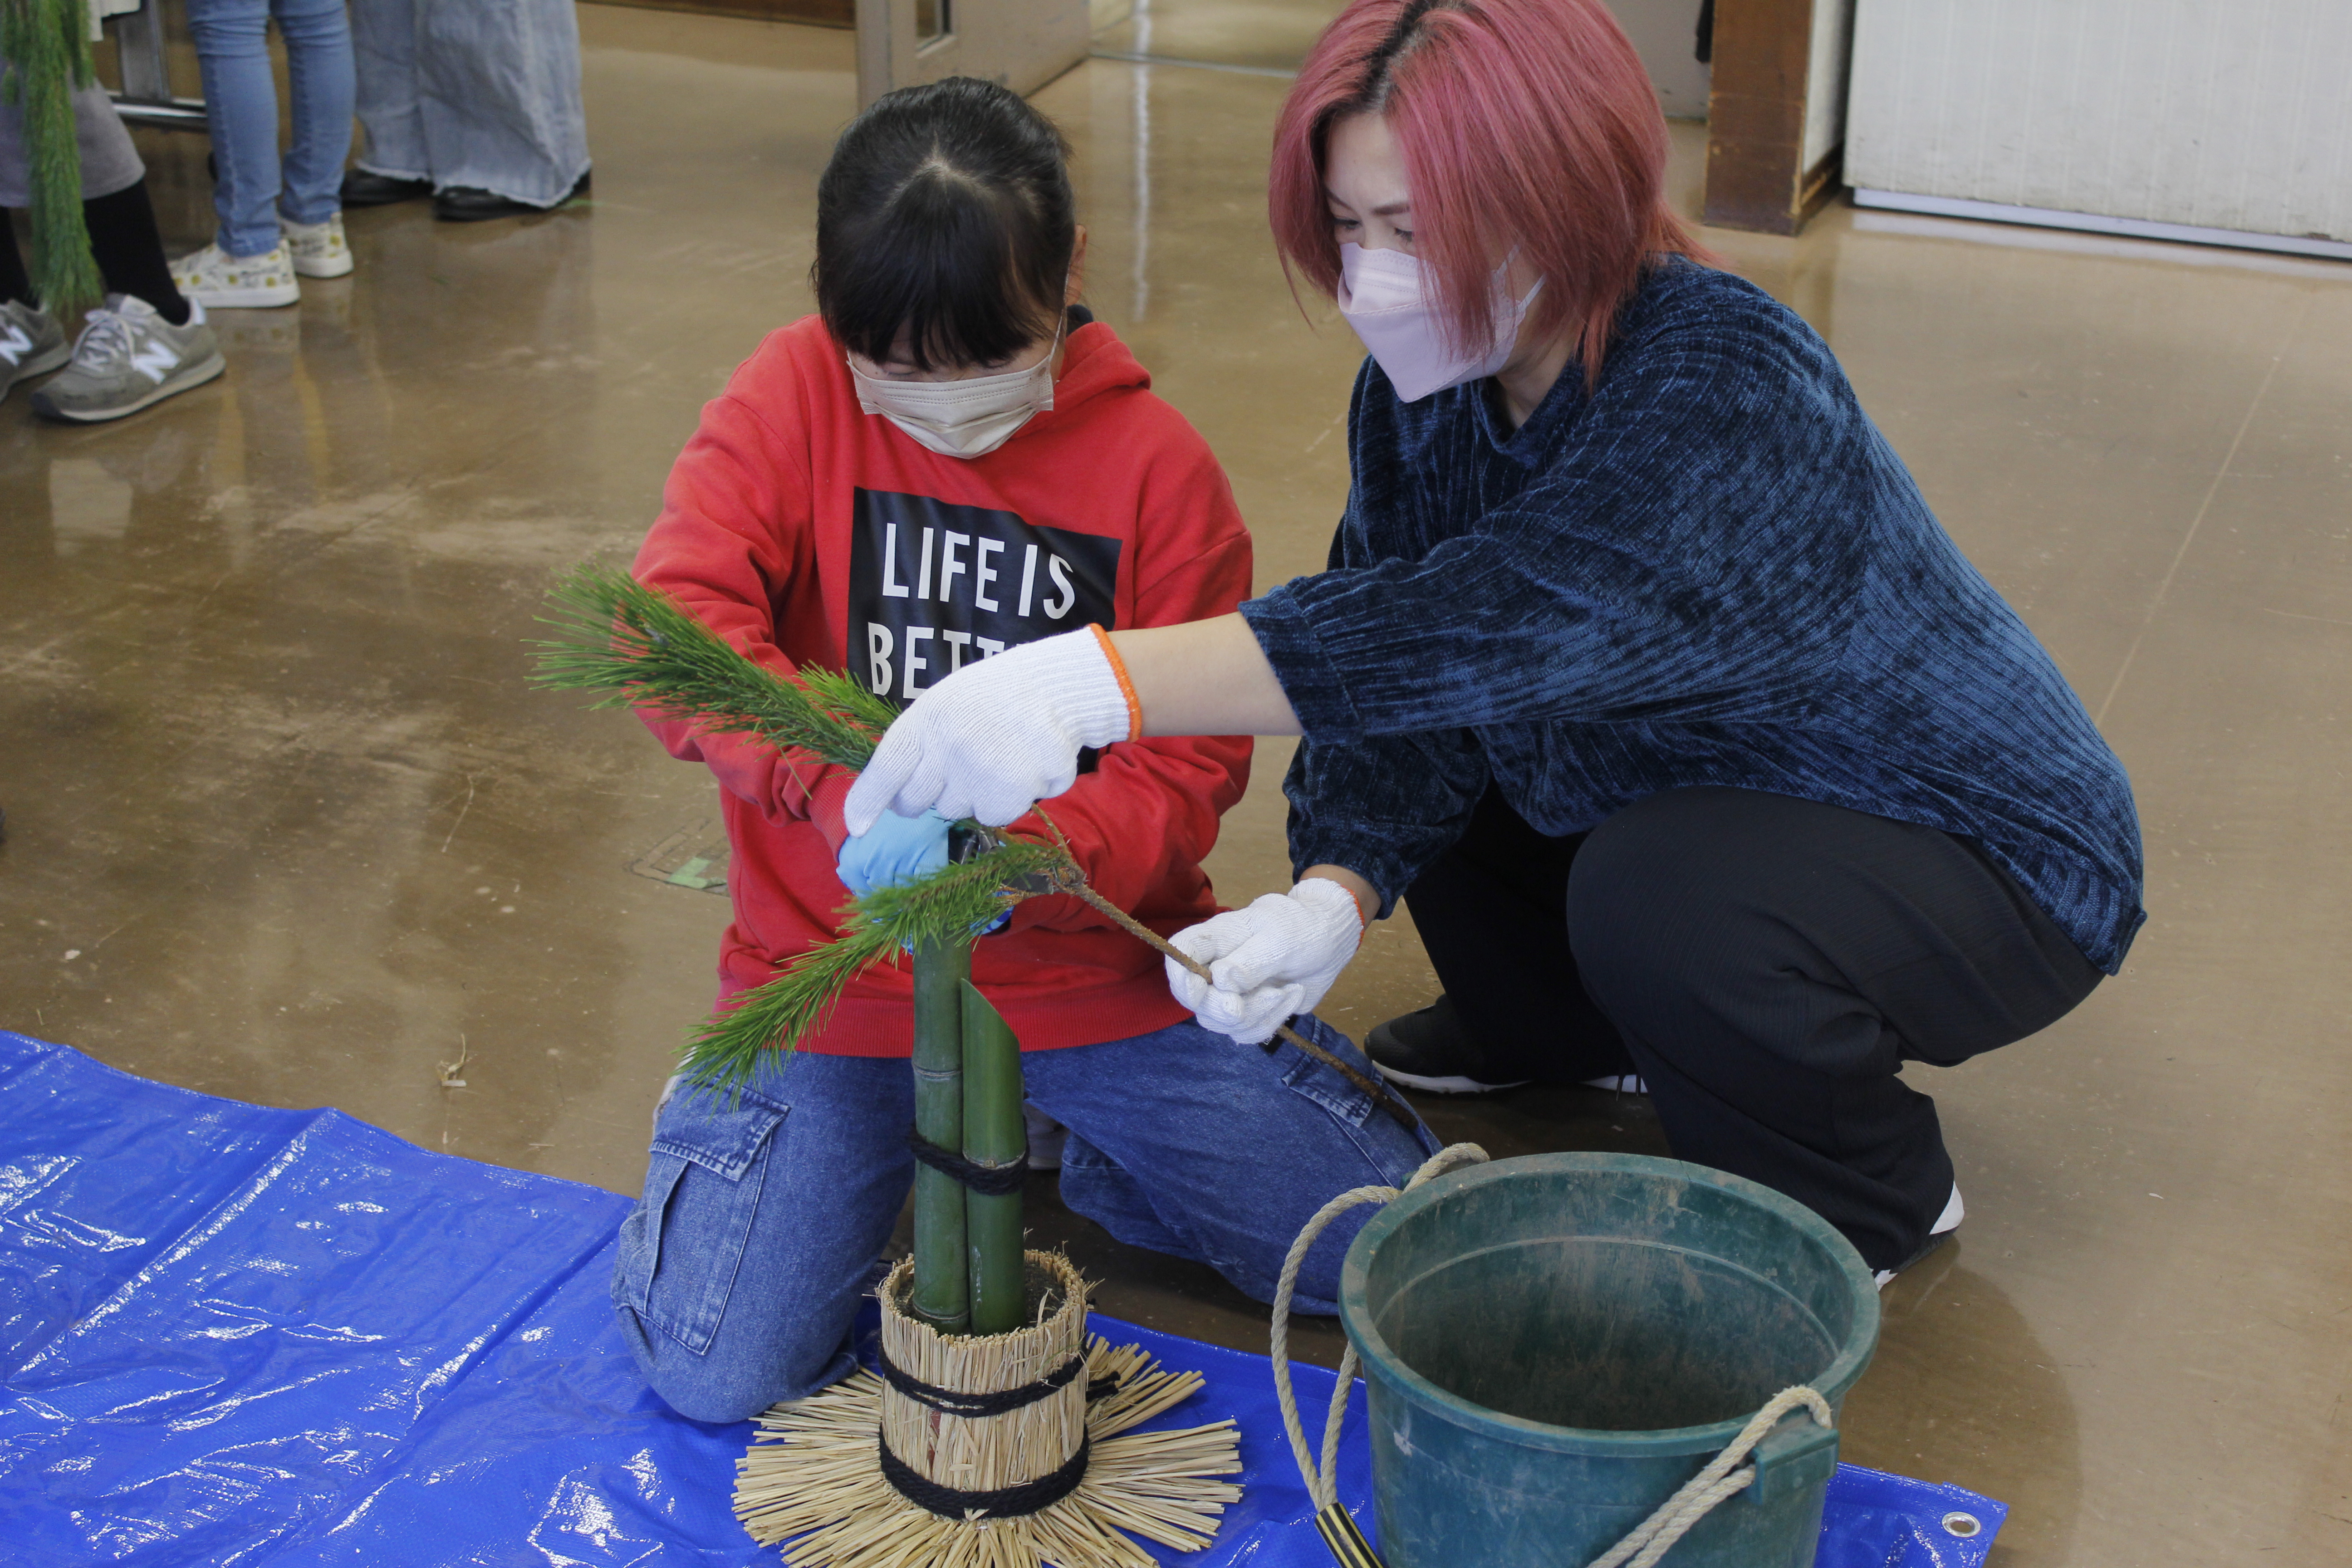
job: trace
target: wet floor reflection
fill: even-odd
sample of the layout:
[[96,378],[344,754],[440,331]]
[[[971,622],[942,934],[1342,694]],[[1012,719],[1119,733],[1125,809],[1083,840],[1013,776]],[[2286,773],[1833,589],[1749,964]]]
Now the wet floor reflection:
[[2000,1561],[2015,1568],[2040,1568],[2071,1562],[2082,1491],[2081,1438],[2066,1369],[2038,1339],[2029,1321],[1990,1279],[1969,1268],[1969,1238],[1964,1235],[1882,1293],[1883,1324],[1877,1358],[1845,1402],[1843,1459],[1872,1468],[1959,1484],[2009,1504],[2011,1512],[1999,1541]]

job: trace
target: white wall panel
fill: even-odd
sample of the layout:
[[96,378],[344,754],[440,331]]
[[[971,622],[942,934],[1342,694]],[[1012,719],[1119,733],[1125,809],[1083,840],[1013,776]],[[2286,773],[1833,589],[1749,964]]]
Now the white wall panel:
[[1605,0],[1608,7],[1638,51],[1658,93],[1664,112],[1670,118],[1705,120],[1708,106],[1708,68],[1696,58],[1696,24],[1701,0]]
[[1854,0],[1813,0],[1806,121],[1799,167],[1810,173],[1840,143],[1845,132],[1846,97],[1845,87],[1854,14]]
[[1858,0],[1846,133],[1846,180],[1857,187],[2169,224],[2324,239],[2352,239],[2352,0]]

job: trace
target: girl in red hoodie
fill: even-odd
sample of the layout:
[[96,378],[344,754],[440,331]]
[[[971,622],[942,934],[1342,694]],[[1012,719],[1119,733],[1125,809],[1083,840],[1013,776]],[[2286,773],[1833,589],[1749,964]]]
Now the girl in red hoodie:
[[[900,704],[964,664],[1059,631],[1181,623],[1229,612],[1250,591],[1251,545],[1215,458],[1111,331],[1078,304],[1084,250],[1059,132],[1014,93],[958,78],[886,95],[845,131],[819,184],[814,315],[772,333],[703,413],[634,568],[763,665],[845,667]],[[729,1421],[814,1392],[850,1371],[849,1329],[912,1181],[911,984],[906,968],[879,965],[856,981],[823,1026],[734,1098],[675,1086],[658,1110],[644,1199],[624,1227],[614,1290],[624,1333],[657,1392],[684,1415]],[[1025,900],[974,952],[973,974],[1022,1040],[1030,1102],[1070,1130],[1060,1174],[1063,1201],[1127,1242],[1208,1263],[1256,1299],[1270,1299],[1287,1243],[1314,1209],[1345,1188],[1401,1183],[1436,1145],[1381,1115],[1342,1076],[1286,1046],[1273,1055],[1203,1030],[1169,993],[1159,957],[1071,897]],[[734,913],[719,958],[721,1000],[830,937],[848,897],[946,863],[948,823],[890,816],[857,840],[841,824],[850,775],[804,756],[648,718],[674,756],[708,764],[721,784]],[[1246,737],[1125,740],[1094,753],[1048,809],[1097,890],[1166,934],[1216,912],[1202,861],[1248,777]],[[1300,1279],[1299,1306],[1328,1311],[1349,1226],[1328,1232]],[[1345,1038],[1307,1018],[1321,1044],[1362,1063]]]

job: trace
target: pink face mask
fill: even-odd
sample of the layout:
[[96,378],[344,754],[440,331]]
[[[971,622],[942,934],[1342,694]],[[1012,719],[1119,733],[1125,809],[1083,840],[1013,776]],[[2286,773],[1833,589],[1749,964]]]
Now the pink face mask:
[[1425,290],[1423,267],[1415,257],[1398,249],[1368,250],[1349,242],[1340,246],[1341,277],[1336,298],[1340,312],[1386,374],[1402,402],[1412,403],[1438,391],[1496,374],[1507,363],[1526,312],[1542,287],[1539,279],[1524,299],[1513,300],[1507,290],[1508,258],[1493,275],[1496,335],[1491,344],[1471,353],[1447,348],[1435,303]]

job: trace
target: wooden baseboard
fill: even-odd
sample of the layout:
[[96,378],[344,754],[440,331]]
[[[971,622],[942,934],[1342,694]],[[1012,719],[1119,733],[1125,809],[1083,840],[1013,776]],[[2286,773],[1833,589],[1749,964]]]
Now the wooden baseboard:
[[645,8],[811,25],[846,29],[855,27],[856,0],[601,0],[605,3]]

